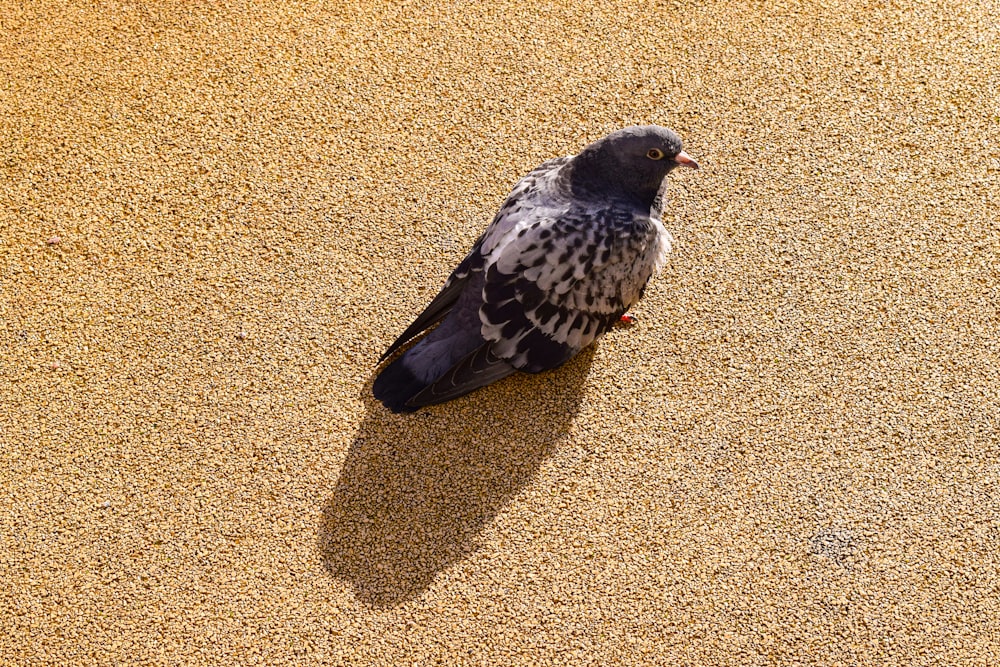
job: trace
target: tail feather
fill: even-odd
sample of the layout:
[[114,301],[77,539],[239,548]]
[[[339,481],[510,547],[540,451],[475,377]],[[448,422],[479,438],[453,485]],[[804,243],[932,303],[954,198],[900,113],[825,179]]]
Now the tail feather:
[[374,396],[394,413],[414,412],[419,408],[452,400],[515,373],[515,369],[507,362],[493,355],[489,343],[485,343],[463,358],[440,377],[431,381],[420,380],[407,365],[409,354],[404,355],[390,364],[376,377],[372,388]]
[[516,369],[504,360],[493,355],[490,342],[484,344],[466,356],[439,378],[408,400],[407,405],[411,409],[445,402],[464,395],[515,373]]
[[395,413],[413,412],[419,408],[406,405],[408,401],[427,387],[428,383],[420,380],[404,365],[405,355],[387,366],[375,379],[372,389],[375,398],[380,401],[390,410]]

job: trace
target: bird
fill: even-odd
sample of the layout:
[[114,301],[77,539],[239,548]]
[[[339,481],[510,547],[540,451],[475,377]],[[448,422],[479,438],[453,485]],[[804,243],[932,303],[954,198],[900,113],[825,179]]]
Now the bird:
[[674,239],[660,221],[666,177],[677,165],[697,169],[700,165],[684,151],[678,134],[657,124],[622,128],[588,145],[574,155],[547,160],[518,181],[491,222],[430,303],[378,360],[380,365],[412,339],[432,327],[436,327],[377,374],[372,386],[373,396],[393,413],[405,413],[452,400],[518,372],[536,373],[558,367],[610,330],[641,297],[649,280],[664,265]]

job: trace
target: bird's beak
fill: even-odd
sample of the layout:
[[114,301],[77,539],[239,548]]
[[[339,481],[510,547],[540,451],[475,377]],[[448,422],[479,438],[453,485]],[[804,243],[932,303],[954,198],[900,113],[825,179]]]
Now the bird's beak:
[[679,165],[695,169],[700,169],[698,163],[685,152],[682,151],[675,156],[674,161]]

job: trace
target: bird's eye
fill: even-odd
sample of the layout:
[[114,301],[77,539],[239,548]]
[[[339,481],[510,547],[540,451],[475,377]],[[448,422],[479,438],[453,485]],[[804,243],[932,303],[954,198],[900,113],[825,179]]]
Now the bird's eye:
[[652,148],[647,152],[646,157],[653,160],[659,160],[663,158],[665,154],[661,150],[656,148]]

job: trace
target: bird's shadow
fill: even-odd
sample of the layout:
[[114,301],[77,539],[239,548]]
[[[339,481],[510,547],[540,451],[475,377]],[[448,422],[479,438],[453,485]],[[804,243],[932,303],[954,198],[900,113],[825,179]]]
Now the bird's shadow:
[[[358,600],[372,607],[387,608],[412,600],[426,590],[440,572],[475,552],[481,531],[536,475],[541,464],[567,435],[583,396],[584,381],[593,360],[593,345],[557,371],[535,375],[520,374],[454,402],[407,415],[391,415],[365,391],[367,413],[354,438],[334,490],[323,508],[319,528],[319,547],[323,563],[332,576],[351,585]],[[494,392],[507,392],[502,402]]]

